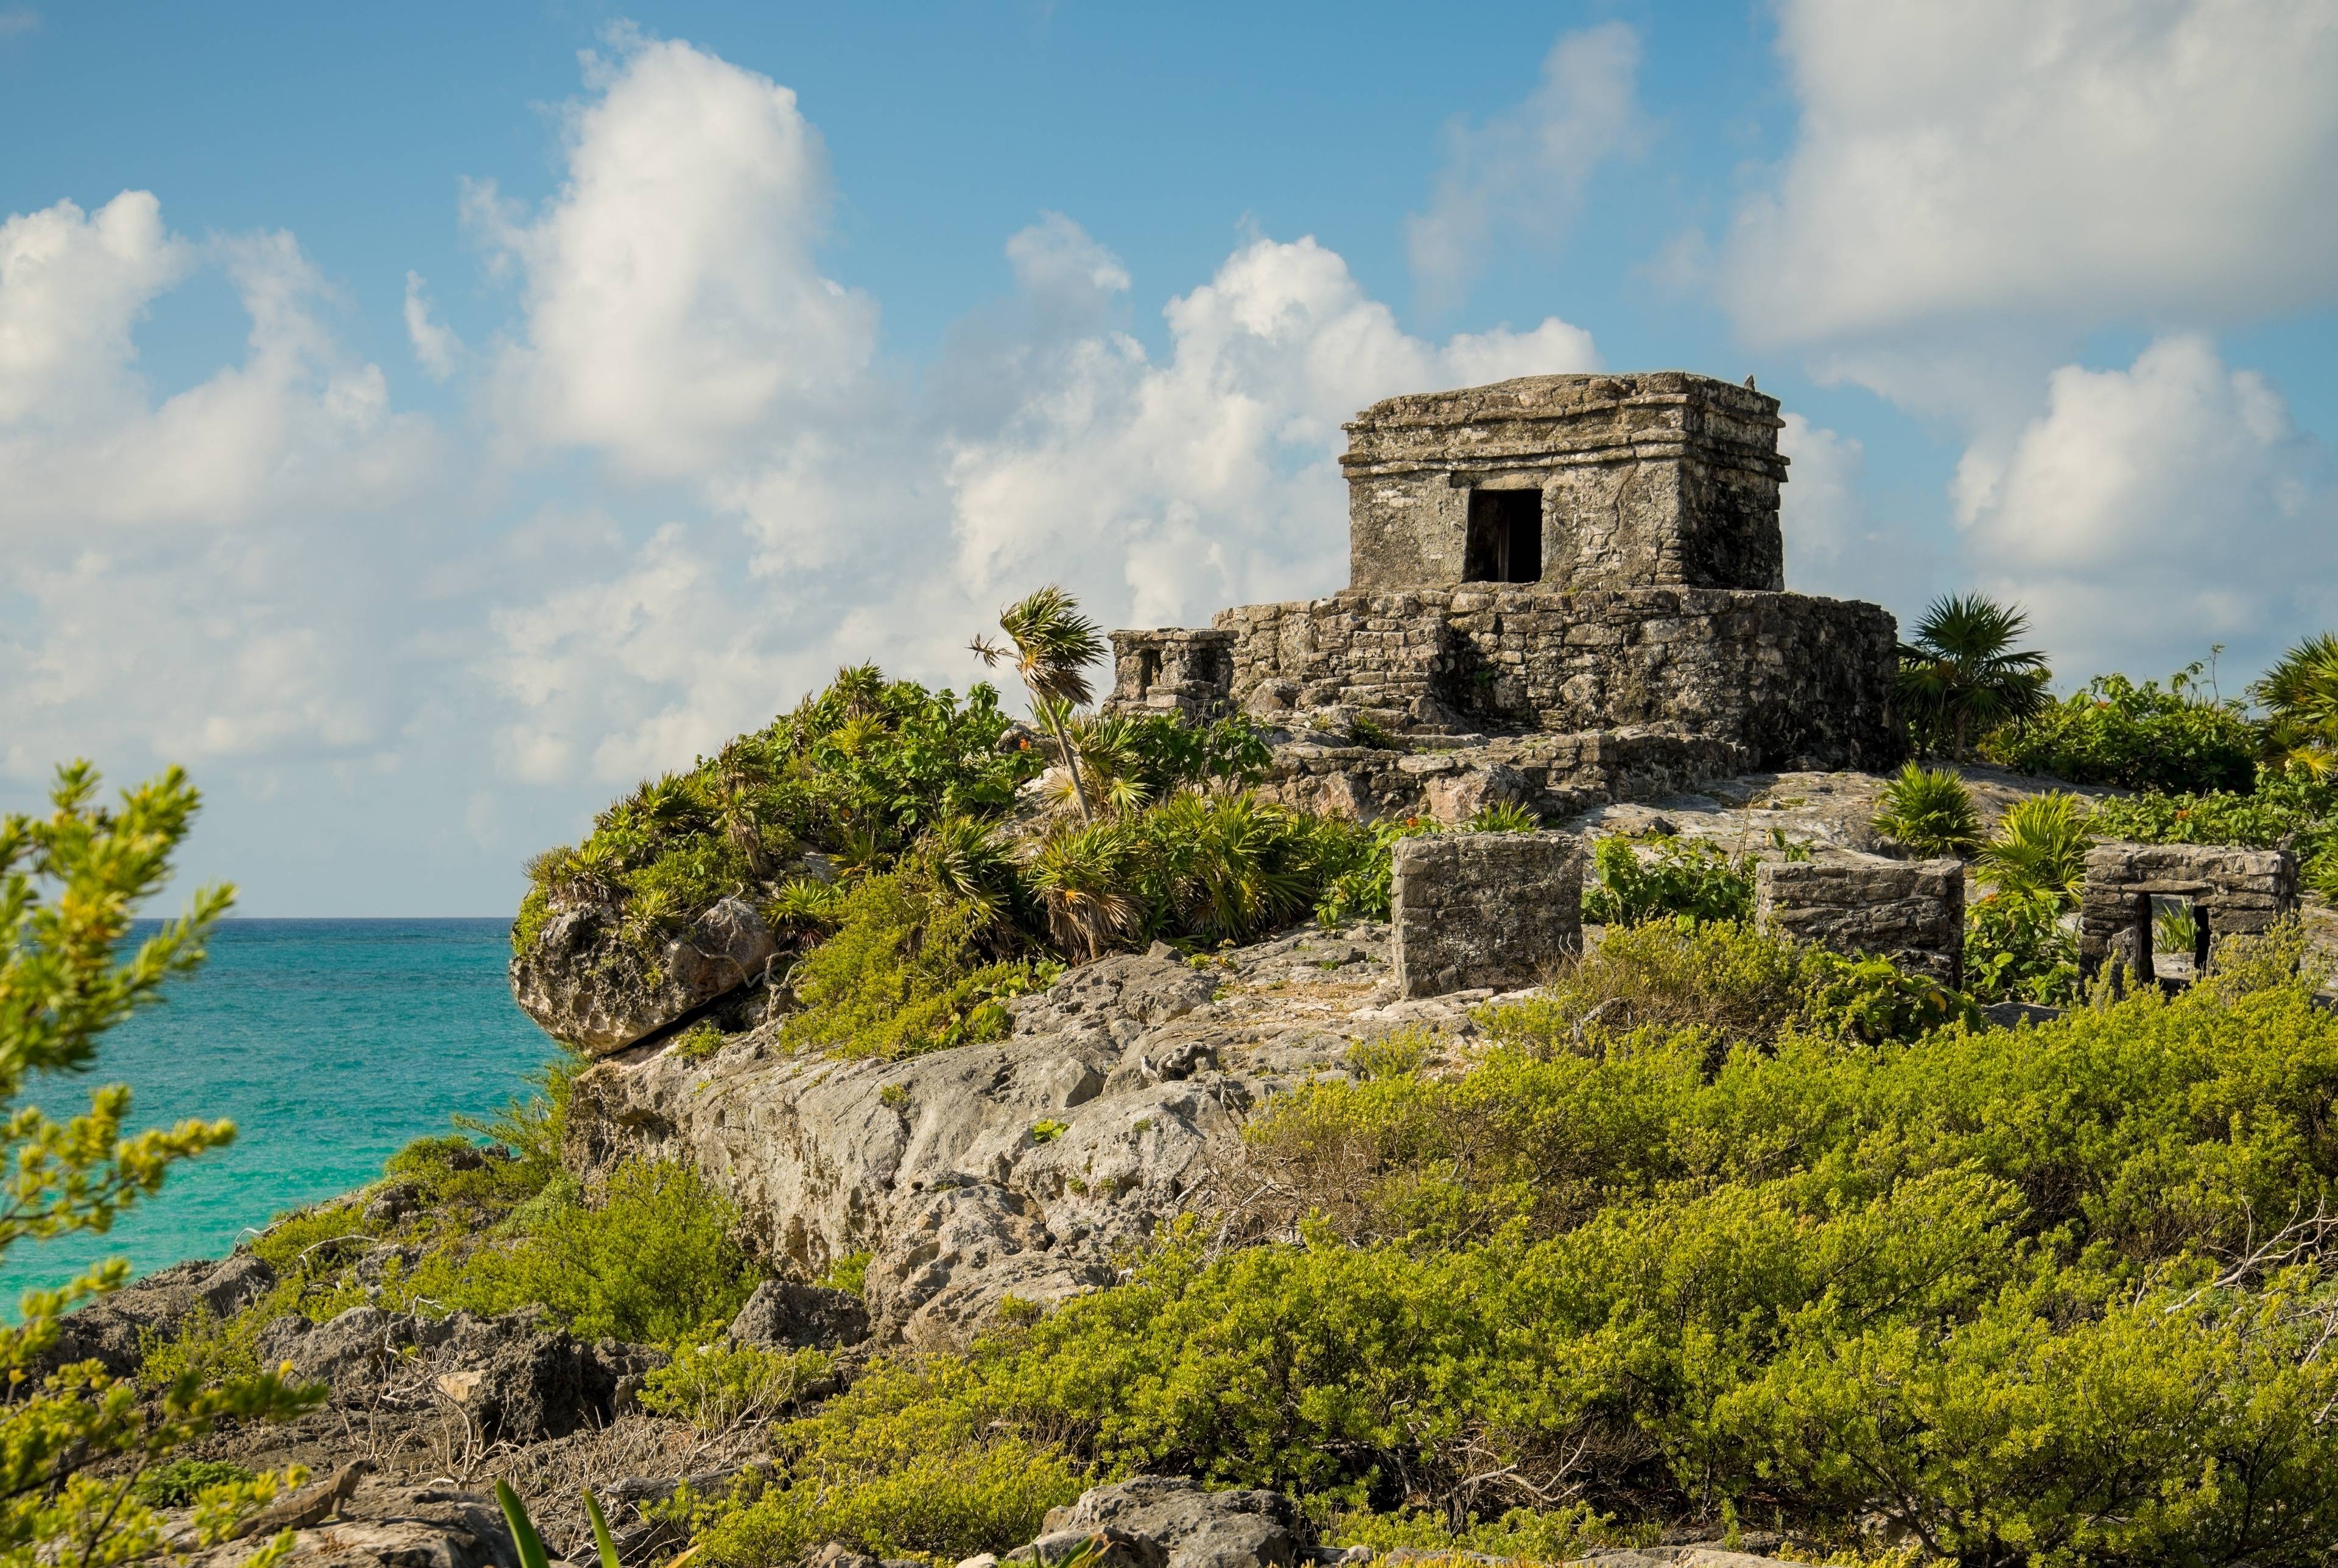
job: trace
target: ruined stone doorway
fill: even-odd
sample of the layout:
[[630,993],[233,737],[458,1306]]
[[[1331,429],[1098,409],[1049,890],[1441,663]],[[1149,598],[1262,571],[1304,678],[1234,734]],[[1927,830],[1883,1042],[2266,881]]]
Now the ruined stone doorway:
[[1539,489],[1472,490],[1469,496],[1469,528],[1464,564],[1464,582],[1537,583],[1542,577],[1542,495]]

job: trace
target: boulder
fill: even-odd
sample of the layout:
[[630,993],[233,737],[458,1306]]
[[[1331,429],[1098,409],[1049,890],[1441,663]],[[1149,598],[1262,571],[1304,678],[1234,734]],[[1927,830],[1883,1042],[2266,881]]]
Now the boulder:
[[794,1281],[768,1280],[760,1285],[734,1318],[726,1333],[734,1342],[772,1349],[838,1348],[865,1340],[869,1334],[869,1312],[862,1298],[848,1292]]
[[662,1352],[612,1341],[585,1342],[527,1312],[485,1319],[464,1311],[437,1320],[360,1305],[315,1326],[292,1314],[263,1328],[257,1349],[263,1365],[290,1361],[297,1377],[328,1384],[333,1405],[347,1408],[416,1408],[443,1402],[470,1416],[486,1439],[525,1443],[556,1437],[613,1418],[619,1385],[663,1362]]
[[1304,1555],[1310,1544],[1302,1517],[1291,1499],[1272,1490],[1207,1491],[1190,1477],[1140,1475],[1121,1483],[1091,1489],[1069,1505],[1048,1512],[1039,1538],[1006,1556],[1047,1567],[1068,1559],[1082,1544],[1102,1538],[1115,1560],[1129,1568],[1289,1568]]
[[194,1259],[152,1274],[64,1316],[60,1321],[57,1344],[40,1361],[43,1368],[95,1359],[113,1377],[135,1374],[143,1357],[142,1344],[146,1336],[167,1339],[174,1336],[199,1307],[224,1320],[264,1297],[278,1282],[274,1269],[258,1257],[243,1253],[222,1261]]
[[[297,1530],[288,1561],[307,1564],[332,1563],[337,1568],[520,1568],[520,1559],[494,1496],[442,1485],[418,1487],[365,1485],[336,1518]],[[173,1557],[192,1568],[231,1568],[251,1557],[256,1544],[248,1538]]]
[[611,905],[597,904],[559,911],[547,921],[527,951],[510,959],[509,977],[514,997],[524,1011],[553,1037],[596,1057],[613,1054],[763,977],[780,950],[771,932],[752,907],[739,897],[719,899],[683,932],[668,939],[652,962],[621,936],[619,912]]

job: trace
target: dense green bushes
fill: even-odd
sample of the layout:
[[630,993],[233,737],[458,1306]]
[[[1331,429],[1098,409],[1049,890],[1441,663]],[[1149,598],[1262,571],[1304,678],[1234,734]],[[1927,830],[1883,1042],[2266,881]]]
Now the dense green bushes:
[[2097,676],[2086,688],[1986,737],[1979,749],[1987,760],[2017,771],[2129,789],[2246,791],[2254,782],[2262,738],[2240,703],[2196,693],[2197,665],[2162,685],[2156,681],[2136,682],[2121,675]]
[[714,1562],[769,1564],[830,1534],[879,1551],[966,1552],[1010,1544],[1090,1476],[1141,1468],[1288,1489],[1358,1536],[1405,1528],[1356,1510],[1449,1530],[1547,1519],[1567,1542],[1665,1517],[1729,1515],[1829,1546],[1901,1538],[1966,1563],[2316,1562],[2338,1523],[2338,1436],[2322,1421],[2338,1371],[2315,1348],[2338,1308],[2310,1229],[2268,1257],[2259,1243],[2338,1194],[2338,1024],[2294,983],[2247,991],[2236,982],[2076,1014],[2045,1029],[1937,1033],[1911,1044],[1852,1045],[1793,1029],[1712,1063],[1709,1035],[1647,1028],[1607,1038],[1599,1054],[1550,1048],[1547,1019],[1491,1019],[1501,1043],[1458,1078],[1395,1072],[1357,1083],[1317,1083],[1267,1110],[1251,1136],[1299,1214],[1303,1239],[1218,1253],[1195,1227],[1145,1259],[1130,1280],[954,1356],[879,1368],[814,1416],[779,1429],[772,1473],[702,1520]]
[[530,864],[531,887],[514,928],[515,949],[525,952],[555,903],[608,899],[622,907],[628,933],[644,940],[685,924],[721,897],[741,894],[761,902],[776,893],[791,863],[807,851],[834,856],[849,867],[871,867],[899,853],[925,828],[950,814],[997,815],[1046,764],[1037,750],[1005,744],[1012,725],[991,686],[977,683],[964,700],[908,681],[888,681],[872,664],[841,670],[831,686],[761,731],[741,736],[684,772],[649,782],[596,816],[594,831],[580,847],[548,851]]

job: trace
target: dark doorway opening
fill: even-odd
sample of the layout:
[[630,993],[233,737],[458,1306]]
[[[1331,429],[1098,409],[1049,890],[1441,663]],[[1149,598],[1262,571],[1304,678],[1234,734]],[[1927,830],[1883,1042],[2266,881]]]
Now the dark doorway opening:
[[1538,489],[1520,490],[1472,490],[1469,496],[1469,526],[1463,573],[1465,581],[1527,583],[1542,579],[1542,495]]

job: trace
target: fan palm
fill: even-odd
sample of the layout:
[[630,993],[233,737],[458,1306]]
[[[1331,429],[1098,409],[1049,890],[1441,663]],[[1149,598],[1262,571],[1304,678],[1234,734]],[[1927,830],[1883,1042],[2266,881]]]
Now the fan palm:
[[2034,715],[2045,706],[2050,672],[2042,653],[2012,646],[2028,630],[2026,613],[1978,594],[1949,595],[1935,602],[1918,622],[1914,641],[1899,648],[1898,693],[1905,714],[1933,743],[1945,732],[1957,760],[1970,760],[1970,741],[1999,725]]
[[1093,694],[1085,669],[1103,657],[1105,645],[1097,623],[1080,613],[1076,602],[1060,587],[1050,583],[1002,611],[999,622],[1008,645],[997,644],[979,635],[971,641],[970,649],[990,667],[1009,657],[1034,701],[1035,710],[1048,728],[1071,778],[1083,821],[1092,824],[1094,819],[1076,758],[1063,729],[1062,710],[1085,705]]
[[1027,880],[1046,910],[1052,936],[1060,948],[1076,963],[1086,963],[1100,956],[1135,926],[1143,910],[1131,887],[1131,864],[1135,847],[1125,828],[1117,823],[1090,824],[1076,830],[1058,829],[1039,845],[1027,866]]
[[2338,635],[2324,632],[2297,644],[2250,687],[2251,694],[2270,710],[2266,740],[2267,760],[2279,767],[2320,779],[2338,770]]

